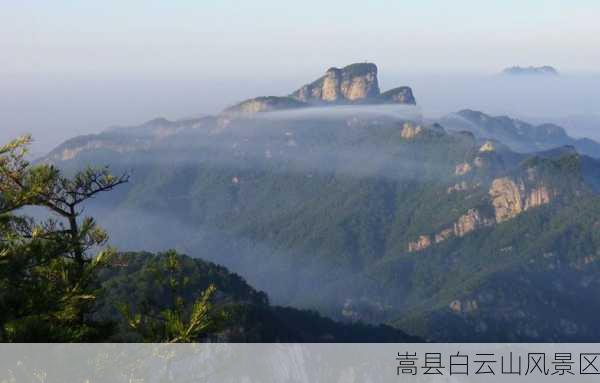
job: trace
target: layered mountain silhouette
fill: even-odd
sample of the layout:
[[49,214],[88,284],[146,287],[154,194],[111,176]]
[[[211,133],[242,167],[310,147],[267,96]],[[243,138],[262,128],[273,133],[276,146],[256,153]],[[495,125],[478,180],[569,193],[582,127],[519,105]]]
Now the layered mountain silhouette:
[[569,136],[563,128],[557,125],[548,123],[537,125],[530,124],[526,122],[506,116],[491,116],[481,112],[467,109],[442,118],[439,123],[451,130],[464,130],[471,131],[479,137],[493,139],[503,142],[514,150],[520,152],[532,152],[551,149],[562,146],[572,146],[580,153],[595,157],[600,157],[600,143],[587,138],[576,139]]
[[247,279],[252,286],[268,293],[275,304],[315,310],[334,319],[353,322],[385,323],[425,339],[443,341],[598,341],[600,330],[594,320],[600,312],[600,165],[596,142],[571,138],[558,125],[533,125],[507,117],[494,117],[468,109],[429,123],[376,105],[390,102],[401,110],[415,101],[409,88],[380,93],[374,64],[357,64],[330,70],[324,76],[285,97],[253,99],[229,109],[222,115],[182,121],[153,120],[138,127],[120,128],[68,140],[44,158],[69,171],[85,164],[109,164],[114,171],[131,170],[131,183],[90,207],[120,248],[158,250],[174,247],[195,257],[222,264]]

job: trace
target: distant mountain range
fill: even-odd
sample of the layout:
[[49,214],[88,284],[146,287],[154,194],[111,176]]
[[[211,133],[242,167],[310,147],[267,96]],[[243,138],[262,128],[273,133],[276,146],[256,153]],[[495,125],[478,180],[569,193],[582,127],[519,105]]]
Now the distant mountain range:
[[559,75],[559,73],[556,69],[551,66],[541,66],[537,67],[533,66],[525,67],[517,66],[513,66],[503,70],[502,74],[512,76],[528,75],[555,76]]
[[549,124],[533,125],[507,117],[494,117],[469,109],[428,123],[380,107],[382,103],[400,111],[416,102],[411,90],[393,91],[393,97],[380,92],[374,64],[355,64],[339,69],[330,69],[324,76],[285,97],[256,98],[229,108],[220,115],[174,122],[159,118],[136,127],[121,128],[68,140],[43,158],[69,170],[88,164],[109,164],[114,171],[132,171],[131,184],[97,201],[89,208],[109,230],[115,243],[122,248],[155,250],[173,247],[197,257],[223,264],[269,294],[276,304],[312,309],[338,320],[388,324],[406,332],[436,341],[599,341],[600,331],[595,320],[600,311],[600,155],[596,141],[570,138],[561,127]]
[[573,146],[579,153],[598,158],[600,154],[600,143],[587,138],[576,139],[569,136],[563,128],[557,125],[548,123],[533,125],[523,121],[505,116],[491,116],[478,111],[468,110],[462,110],[457,113],[449,115],[437,121],[448,129],[459,131],[463,130],[470,131],[480,138],[487,138],[500,141],[508,146],[513,150],[520,152],[532,152],[551,149],[562,146]]

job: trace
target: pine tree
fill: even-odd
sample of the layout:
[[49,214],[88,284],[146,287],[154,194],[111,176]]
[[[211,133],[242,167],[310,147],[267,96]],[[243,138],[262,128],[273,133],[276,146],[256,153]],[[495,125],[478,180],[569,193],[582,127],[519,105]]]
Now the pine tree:
[[164,260],[161,269],[161,274],[157,275],[159,282],[167,287],[171,301],[167,307],[159,312],[153,309],[135,312],[126,304],[120,304],[119,309],[127,321],[128,326],[142,336],[145,342],[161,342],[176,343],[197,341],[203,336],[217,329],[221,318],[225,320],[225,314],[213,305],[211,301],[216,291],[216,287],[212,284],[198,296],[194,302],[186,302],[182,296],[190,280],[184,276],[179,254],[172,249],[164,254]]
[[[0,338],[4,341],[78,341],[93,340],[105,336],[102,324],[94,323],[91,312],[97,293],[96,271],[109,260],[114,251],[105,247],[108,237],[92,217],[82,217],[83,204],[98,194],[109,191],[129,180],[127,173],[115,178],[107,168],[88,168],[67,178],[55,166],[48,164],[32,164],[26,160],[27,149],[32,139],[26,135],[0,148]],[[53,214],[50,218],[40,221],[18,214],[24,207],[41,207]],[[94,257],[90,253],[92,248],[102,248]]]

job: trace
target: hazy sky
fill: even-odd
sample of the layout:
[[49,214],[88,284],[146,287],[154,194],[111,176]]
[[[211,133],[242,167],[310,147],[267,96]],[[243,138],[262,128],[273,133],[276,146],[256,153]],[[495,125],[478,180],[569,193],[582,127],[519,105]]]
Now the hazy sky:
[[293,1],[271,0],[240,1],[176,0],[163,1],[141,0],[66,1],[62,0],[3,0],[0,18],[0,41],[2,52],[11,53],[2,59],[2,72],[152,73],[194,73],[201,70],[220,76],[247,70],[285,74],[322,67],[325,62],[333,64],[369,60],[401,70],[477,69],[493,71],[500,67],[516,63],[551,64],[570,70],[596,69],[600,64],[600,51],[598,47],[600,3],[596,0],[504,0],[500,1],[458,0],[453,1],[353,0],[333,1],[313,0]]
[[203,0],[129,1],[0,0],[0,116],[9,128],[1,128],[0,139],[28,130],[52,146],[65,136],[98,130],[106,125],[134,123],[160,115],[172,118],[215,111],[246,96],[286,91],[321,74],[327,67],[368,60],[377,63],[381,73],[408,82],[414,74],[466,73],[491,74],[511,65],[552,65],[564,72],[597,72],[600,67],[600,2],[596,0],[519,0],[485,1],[478,0],[362,1]]

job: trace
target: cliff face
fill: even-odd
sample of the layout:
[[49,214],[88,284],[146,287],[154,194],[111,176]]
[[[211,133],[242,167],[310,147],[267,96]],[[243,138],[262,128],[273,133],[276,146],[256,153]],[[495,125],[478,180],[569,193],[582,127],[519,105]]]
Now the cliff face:
[[381,94],[378,79],[378,70],[376,65],[372,63],[356,63],[340,68],[332,67],[326,71],[325,75],[314,81],[303,86],[286,97],[278,97],[274,96],[253,98],[242,102],[226,109],[222,114],[231,116],[242,115],[286,109],[318,105],[339,104],[400,104],[415,105],[416,101],[411,88],[405,86],[392,89]]
[[367,63],[352,64],[343,68],[330,68],[324,76],[313,82],[302,87],[291,94],[291,97],[301,101],[310,103],[331,102],[357,102],[378,97],[380,92],[377,75],[377,68],[375,64]]
[[414,252],[424,250],[433,244],[442,242],[454,237],[463,237],[471,232],[486,226],[490,226],[494,224],[493,218],[486,217],[481,214],[479,210],[475,209],[469,209],[466,213],[459,217],[455,223],[450,227],[444,229],[434,235],[432,240],[431,236],[427,235],[421,235],[415,242],[409,242],[408,248],[408,252]]
[[549,203],[551,200],[551,192],[545,185],[539,185],[529,190],[528,191],[522,182],[516,182],[507,177],[494,179],[490,188],[489,193],[492,199],[492,204],[494,208],[496,220],[499,223],[513,218],[522,212],[534,207]]
[[492,204],[494,208],[496,220],[498,222],[502,222],[514,217],[523,211],[522,197],[521,194],[524,188],[522,184],[518,185],[512,180],[507,177],[494,179],[490,188],[489,193],[492,199]]
[[399,104],[404,104],[415,105],[416,101],[411,88],[409,87],[399,87],[387,91],[381,94],[380,97],[382,103]]
[[476,209],[470,209],[467,213],[461,216],[453,226],[453,234],[458,237],[462,237],[471,232],[479,228],[484,226],[488,226],[493,224],[493,220],[483,217],[480,212]]
[[405,139],[412,139],[416,137],[423,131],[422,127],[418,125],[414,125],[414,124],[410,122],[407,122],[403,124],[401,132],[401,137]]
[[484,216],[478,209],[470,209],[464,214],[450,227],[444,229],[433,235],[422,235],[415,241],[408,243],[408,252],[414,252],[424,250],[433,244],[442,242],[453,237],[462,237],[478,229],[507,221],[532,208],[550,203],[555,193],[545,185],[541,184],[528,188],[523,181],[516,181],[508,177],[493,179],[489,190],[489,194],[494,213],[493,217]]
[[409,243],[408,247],[408,251],[411,252],[421,251],[422,250],[429,247],[431,244],[431,240],[430,236],[426,235],[421,235],[416,241],[412,242]]
[[[423,225],[421,229],[408,239],[407,252],[416,252],[452,238],[462,237],[474,231],[509,221],[528,211],[551,203],[559,206],[594,195],[598,189],[586,179],[597,177],[598,173],[586,175],[587,162],[597,164],[596,160],[583,157],[570,149],[561,148],[521,160],[500,143],[489,141],[482,144],[474,144],[467,152],[466,161],[455,165],[454,176],[459,179],[439,192],[449,195],[454,195],[450,203],[458,202],[451,218],[448,223],[448,214],[442,217],[444,224]],[[435,210],[429,210],[424,206],[427,216],[435,215]],[[544,210],[541,214],[547,214],[550,210]]]
[[[511,220],[527,210],[543,205],[548,204],[562,194],[557,189],[549,186],[542,180],[538,178],[536,169],[530,168],[524,178],[504,176],[492,179],[489,185],[487,200],[492,209],[489,213],[484,213],[489,209],[482,209],[472,208],[462,215],[452,224],[438,232],[430,235],[426,234],[421,235],[414,241],[408,243],[408,252],[415,252],[423,250],[433,245],[455,237],[462,237],[476,230]],[[446,189],[448,194],[456,192],[469,190],[469,184],[464,180]],[[461,164],[457,167],[456,174],[463,174],[471,169],[464,169],[465,164]],[[488,149],[485,144],[482,148]],[[481,185],[476,184],[475,189]]]

